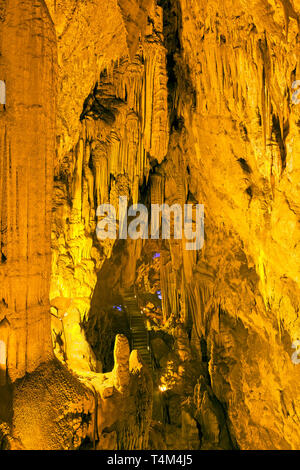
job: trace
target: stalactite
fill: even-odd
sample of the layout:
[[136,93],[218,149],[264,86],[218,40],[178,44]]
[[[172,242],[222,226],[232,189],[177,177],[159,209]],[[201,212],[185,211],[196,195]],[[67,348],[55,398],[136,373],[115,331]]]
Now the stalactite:
[[83,139],[80,139],[78,144],[76,148],[76,168],[73,181],[72,196],[73,202],[72,200],[72,205],[74,216],[80,220],[81,218],[82,196],[82,171],[83,167],[84,149],[84,144]]
[[158,204],[160,205],[164,203],[164,177],[157,173],[151,174],[150,181],[151,200],[151,204]]
[[95,186],[96,205],[97,207],[101,204],[108,202],[108,174],[107,151],[107,147],[105,143],[99,143],[96,147],[92,152],[92,156],[93,166],[95,170],[94,178]]
[[89,165],[90,165],[91,154],[90,143],[87,141],[85,144],[85,153],[83,169],[84,169],[84,175],[87,185],[88,195],[88,199],[91,210],[95,209],[94,208],[94,175]]

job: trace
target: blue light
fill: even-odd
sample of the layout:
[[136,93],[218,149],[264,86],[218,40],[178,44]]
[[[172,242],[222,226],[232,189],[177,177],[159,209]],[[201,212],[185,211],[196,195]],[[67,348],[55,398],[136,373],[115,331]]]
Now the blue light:
[[157,293],[155,294],[157,294],[159,299],[162,300],[162,298],[161,291],[159,290],[155,292]]
[[118,311],[122,311],[122,306],[121,305],[120,305],[113,306],[113,309],[117,309]]
[[156,253],[153,255],[153,259],[161,258],[160,257],[160,253],[156,252],[158,253]]

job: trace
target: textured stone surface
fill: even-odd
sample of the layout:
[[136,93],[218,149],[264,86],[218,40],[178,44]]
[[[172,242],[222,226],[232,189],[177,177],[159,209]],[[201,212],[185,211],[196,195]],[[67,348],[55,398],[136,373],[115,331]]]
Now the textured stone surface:
[[[58,355],[62,361],[82,373],[87,370],[96,372],[102,367],[95,359],[81,327],[82,317],[89,308],[90,296],[96,280],[95,264],[90,254],[92,243],[85,233],[86,222],[81,223],[82,193],[83,197],[83,214],[88,220],[90,210],[94,209],[93,194],[87,195],[91,180],[88,170],[89,129],[80,120],[85,100],[93,90],[101,72],[114,67],[114,62],[122,57],[127,61],[128,49],[134,50],[130,33],[136,35],[145,23],[146,10],[141,3],[134,21],[134,31],[129,33],[117,2],[48,2],[49,12],[44,2],[12,1],[0,5],[0,27],[1,43],[0,76],[6,82],[7,98],[6,108],[1,105],[0,150],[1,245],[0,286],[1,293],[0,318],[0,341],[5,342],[7,374],[1,368],[1,412],[0,421],[5,420],[1,434],[1,446],[14,447],[8,436],[9,429],[22,447],[36,449],[77,448],[88,439],[89,445],[95,441],[86,420],[96,422],[95,396],[71,374],[52,360],[50,318],[54,323],[53,338],[60,342]],[[57,187],[53,202],[53,175],[62,174],[65,168],[59,164],[74,147],[75,161],[70,180],[71,189],[72,221],[67,247],[61,260],[53,259],[61,264],[71,255],[76,274],[72,271],[68,279],[73,291],[63,285],[57,295],[51,295],[52,308],[49,309],[51,212],[54,204],[62,211],[62,218],[53,221],[60,224],[70,207],[67,194]],[[124,432],[125,447],[137,446],[142,447],[147,444],[147,423],[143,436],[133,422],[133,435]],[[96,186],[95,196],[102,191],[103,172]],[[137,117],[128,117],[128,129],[137,125]],[[135,415],[135,398],[131,397],[131,410],[132,421]],[[67,355],[64,348],[62,338],[70,347]],[[102,263],[100,254],[95,253],[96,261]],[[97,142],[102,142],[96,125]],[[167,131],[163,152],[167,151]],[[137,146],[134,136],[127,139]],[[95,150],[95,169],[98,154]],[[97,433],[97,426],[92,425],[93,431]],[[86,272],[90,273],[90,279],[86,279]],[[82,179],[82,167],[86,172]],[[85,213],[88,202],[91,206]],[[87,287],[82,283],[85,278]],[[148,397],[151,402],[151,390]]]
[[[82,351],[89,363],[89,347],[86,343],[84,333],[78,324],[88,318],[92,299],[97,281],[97,276],[107,259],[111,258],[114,246],[114,240],[97,241],[95,232],[97,223],[95,213],[99,204],[110,202],[118,208],[118,196],[124,196],[136,203],[139,199],[139,189],[148,178],[153,160],[162,161],[167,153],[169,134],[167,91],[166,51],[163,45],[163,26],[162,9],[157,7],[154,2],[147,2],[151,17],[141,38],[137,51],[132,60],[126,56],[119,60],[112,54],[112,65],[103,64],[91,88],[91,93],[85,94],[86,99],[81,101],[81,122],[78,117],[74,120],[81,131],[79,141],[75,129],[72,135],[74,146],[58,163],[55,173],[53,222],[52,229],[52,279],[50,293],[51,300],[64,299],[72,299],[72,309],[77,308],[80,320],[72,322],[76,333],[77,349]],[[60,335],[65,343],[63,329],[69,330],[74,314],[67,308],[58,315],[67,314],[59,323],[53,314],[52,330],[55,336]],[[127,249],[132,255],[132,259],[137,259],[140,248],[138,243],[128,243]],[[130,265],[128,271],[123,277],[130,283],[134,283],[135,269]],[[57,101],[61,101],[73,111],[73,100],[60,96]],[[65,355],[69,363],[73,353],[65,350]],[[59,116],[63,110],[58,109]],[[114,287],[106,285],[106,289]],[[83,361],[81,367],[85,368]],[[64,326],[69,322],[69,327]]]
[[66,450],[85,449],[147,449],[152,407],[152,381],[149,373],[133,354],[129,362],[129,346],[126,338],[117,337],[115,348],[115,363],[113,372],[105,374],[88,371],[78,371],[74,374],[59,362],[55,360],[42,365],[33,372],[15,383],[13,389],[13,406],[14,412],[10,431],[7,424],[0,425],[0,441],[1,445],[12,449],[16,448],[49,450],[62,449]]
[[97,427],[95,407],[96,400],[93,392],[86,387],[59,363],[55,360],[40,367],[26,378],[16,382],[14,389],[14,412],[12,429],[14,438],[21,442],[23,447],[28,450],[44,450],[59,449],[70,450],[78,448],[86,437],[92,444],[96,437]]
[[[299,140],[300,105],[292,104],[292,82],[299,79],[299,30],[300,6],[298,0],[159,0],[111,0],[21,1],[0,2],[0,80],[6,81],[7,105],[0,108],[0,198],[1,202],[0,321],[0,340],[6,344],[7,360],[1,365],[0,412],[0,442],[4,448],[77,448],[83,445],[105,448],[146,448],[150,431],[150,446],[213,449],[300,449],[300,368],[291,361],[293,341],[300,339],[299,306],[299,211]],[[121,194],[136,202],[205,204],[205,245],[200,253],[184,251],[184,241],[172,240],[158,247],[162,257],[155,263],[141,258],[154,247],[145,243],[98,242],[95,235],[97,206],[104,202],[116,203]],[[101,310],[104,299],[114,297],[120,283],[130,287],[135,281],[144,295],[155,292],[159,281],[162,294],[162,315],[152,318],[153,347],[164,392],[155,391],[154,411],[164,423],[151,422],[152,404],[152,380],[135,351],[130,354],[126,338],[117,336],[114,370],[103,375],[98,335],[105,333],[111,342],[113,325]],[[55,353],[64,366],[53,360],[51,329]]]
[[53,163],[55,150],[56,51],[55,30],[43,1],[19,2],[11,0],[4,6],[4,20],[1,24],[1,45],[0,70],[1,78],[6,81],[7,97],[6,110],[0,110],[0,189],[1,207],[0,322],[6,318],[10,326],[9,343],[7,349],[7,362],[10,379],[14,380],[33,370],[43,361],[52,356],[51,346],[49,307],[50,267],[50,237],[52,198]]
[[[257,448],[280,449],[299,448],[299,369],[291,362],[292,342],[299,337],[299,191],[299,173],[297,159],[299,152],[299,107],[291,103],[291,86],[299,71],[299,6],[296,2],[183,1],[172,4],[179,24],[180,44],[173,46],[178,99],[177,112],[182,121],[181,129],[173,133],[167,158],[165,196],[169,202],[179,199],[176,183],[185,167],[181,185],[185,190],[184,196],[205,204],[206,218],[205,223],[206,239],[204,248],[198,257],[185,253],[174,242],[170,247],[170,257],[165,256],[162,278],[165,316],[176,315],[180,310],[183,321],[188,322],[191,314],[193,324],[191,342],[207,364],[212,391],[227,410],[228,428],[238,447],[245,449]],[[165,31],[172,47],[173,27],[168,2],[164,2],[168,20]],[[206,345],[205,359],[200,348],[201,342]]]

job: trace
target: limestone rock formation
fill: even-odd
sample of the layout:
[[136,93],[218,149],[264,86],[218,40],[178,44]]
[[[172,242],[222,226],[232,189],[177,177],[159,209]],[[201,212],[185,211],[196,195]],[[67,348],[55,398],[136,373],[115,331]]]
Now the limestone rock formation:
[[128,341],[125,337],[121,335],[117,335],[115,345],[114,353],[115,363],[115,367],[113,372],[114,376],[114,387],[122,393],[128,387],[130,379],[129,372],[129,361],[130,351]]
[[52,355],[50,329],[49,302],[51,248],[50,241],[53,175],[53,162],[55,151],[55,140],[57,51],[55,30],[44,2],[20,2],[13,0],[4,4],[1,13],[1,40],[0,73],[6,84],[7,97],[5,110],[0,111],[0,172],[1,222],[0,241],[1,245],[0,278],[0,322],[6,319],[10,329],[7,351],[7,362],[9,377],[13,381],[34,370],[40,363],[49,359]]
[[[0,0],[0,79],[5,86],[6,103],[0,105],[0,449],[148,449],[300,449],[300,369],[297,349],[300,339],[300,227],[300,168],[299,164],[300,138],[300,3],[296,0],[37,0]],[[126,196],[129,203],[160,204],[205,204],[205,238],[202,250],[186,250],[187,234],[181,239],[97,240],[98,206],[107,202],[118,208],[119,196]],[[122,292],[132,287],[136,309],[141,312],[145,327],[138,339]],[[147,352],[148,366],[142,361],[140,352],[131,348],[136,338]],[[121,217],[117,208],[117,226]]]
[[[291,102],[291,86],[299,70],[299,5],[295,2],[249,2],[176,2],[173,9],[179,21],[180,44],[176,51],[176,75],[180,103],[178,107],[184,127],[173,135],[170,159],[180,173],[180,154],[186,158],[188,191],[197,201],[205,204],[206,243],[197,260],[188,260],[182,254],[182,279],[171,256],[172,268],[168,268],[164,284],[166,288],[164,305],[167,316],[178,310],[178,293],[174,294],[172,275],[177,270],[176,286],[180,291],[181,310],[185,318],[186,302],[193,320],[192,339],[195,346],[203,340],[207,346],[206,357],[213,393],[227,408],[230,432],[240,448],[297,448],[299,444],[297,404],[299,371],[291,361],[292,343],[299,336],[297,280],[299,261],[298,239],[299,235],[297,199],[297,155],[299,151],[299,108]],[[170,190],[169,200],[175,191]]]

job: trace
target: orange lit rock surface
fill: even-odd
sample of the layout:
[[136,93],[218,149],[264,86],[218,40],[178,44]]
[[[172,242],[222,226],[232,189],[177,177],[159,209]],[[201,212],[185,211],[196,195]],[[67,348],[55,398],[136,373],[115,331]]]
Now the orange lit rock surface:
[[[300,449],[300,365],[292,362],[293,342],[300,339],[300,231],[299,226],[300,204],[300,105],[293,101],[293,83],[300,79],[299,50],[300,5],[298,0],[169,0],[22,1],[0,2],[0,79],[6,83],[7,102],[0,109],[0,197],[1,201],[0,328],[0,441],[3,448],[50,449],[143,449],[147,447],[173,449]],[[117,205],[119,195],[134,203],[205,204],[205,244],[199,252],[185,250],[185,240],[135,241],[96,240],[96,209],[101,202]],[[136,286],[136,307],[142,310],[152,367],[145,366],[138,350],[134,349],[129,308],[122,299],[123,291]],[[153,301],[158,291],[162,302]]]
[[26,372],[31,372],[42,362],[52,356],[51,345],[49,308],[50,268],[51,252],[50,243],[53,167],[55,148],[55,133],[57,52],[55,30],[46,8],[43,2],[19,2],[12,0],[2,8],[0,73],[6,84],[7,97],[6,110],[1,109],[0,120],[0,171],[1,217],[0,312],[0,330],[3,321],[7,320],[10,328],[9,340],[7,350],[7,361],[9,376],[11,380],[23,377]]

